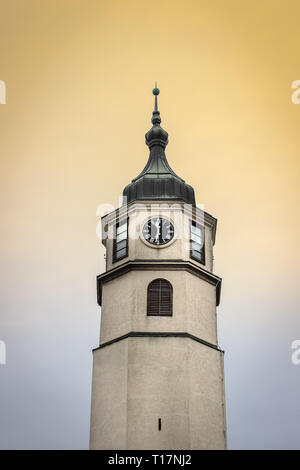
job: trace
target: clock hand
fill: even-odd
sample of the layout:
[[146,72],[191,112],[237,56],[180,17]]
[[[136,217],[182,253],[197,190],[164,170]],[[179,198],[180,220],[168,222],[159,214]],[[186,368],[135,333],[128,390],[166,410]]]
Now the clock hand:
[[154,223],[155,226],[157,230],[155,240],[158,241],[160,233],[160,222],[158,218],[157,222]]
[[158,235],[160,235],[161,231],[161,224],[159,220],[158,222],[158,226],[157,224],[158,231]]

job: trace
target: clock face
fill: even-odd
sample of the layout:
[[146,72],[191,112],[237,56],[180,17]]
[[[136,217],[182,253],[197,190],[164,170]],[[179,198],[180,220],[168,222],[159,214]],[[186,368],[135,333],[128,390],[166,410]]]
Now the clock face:
[[171,241],[174,236],[174,228],[172,224],[169,220],[160,217],[156,217],[148,220],[145,224],[142,231],[144,238],[150,243],[157,246],[166,244]]

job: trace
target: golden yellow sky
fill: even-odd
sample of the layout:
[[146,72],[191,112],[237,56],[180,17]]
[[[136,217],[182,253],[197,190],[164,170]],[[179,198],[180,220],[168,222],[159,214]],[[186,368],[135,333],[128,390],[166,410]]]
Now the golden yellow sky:
[[[1,257],[5,272],[3,277],[12,295],[17,284],[29,302],[23,308],[32,310],[31,302],[37,292],[46,299],[48,288],[72,293],[79,286],[86,286],[85,296],[94,295],[94,276],[104,269],[103,250],[96,238],[96,207],[103,202],[117,205],[123,187],[144,168],[148,155],[143,136],[149,128],[153,103],[152,89],[156,79],[160,88],[159,103],[163,127],[169,132],[168,160],[173,170],[194,187],[197,201],[219,220],[215,251],[216,273],[224,278],[223,295],[220,308],[231,327],[236,324],[237,303],[241,308],[254,297],[261,303],[263,313],[271,316],[275,305],[297,296],[299,268],[299,195],[300,105],[291,103],[292,82],[300,78],[299,44],[300,40],[300,1],[256,0],[165,1],[121,0],[2,0],[0,19],[0,79],[5,81],[7,89],[6,105],[0,105],[1,196]],[[285,322],[299,314],[293,309],[284,312]]]
[[[151,90],[156,79],[161,90],[159,105],[164,126],[169,133],[168,159],[175,171],[195,187],[197,200],[220,220],[216,258],[217,266],[230,249],[233,257],[242,256],[255,266],[263,258],[264,268],[276,258],[276,263],[288,263],[293,270],[293,243],[286,243],[285,236],[292,242],[299,224],[295,218],[299,197],[299,129],[300,107],[291,103],[291,82],[300,77],[300,65],[296,47],[299,42],[299,3],[295,1],[189,1],[185,2],[97,1],[59,0],[55,1],[11,0],[2,2],[0,23],[1,75],[7,86],[7,104],[0,107],[3,210],[5,229],[10,243],[15,243],[20,233],[40,225],[47,230],[49,238],[55,220],[50,220],[49,213],[57,208],[63,217],[73,211],[93,217],[96,206],[102,202],[117,202],[122,189],[142,168],[148,157],[143,135],[149,129],[153,100]],[[59,229],[68,233],[68,223]]]

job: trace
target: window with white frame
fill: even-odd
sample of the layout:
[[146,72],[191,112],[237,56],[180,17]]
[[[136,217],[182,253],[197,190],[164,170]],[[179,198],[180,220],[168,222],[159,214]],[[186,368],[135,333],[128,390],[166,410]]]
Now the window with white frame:
[[116,224],[115,229],[114,237],[113,254],[113,262],[117,262],[123,258],[128,256],[128,220],[126,219],[127,220],[120,221]]
[[191,222],[190,231],[190,257],[195,260],[203,264],[205,264],[205,234],[204,227],[198,224],[194,221]]

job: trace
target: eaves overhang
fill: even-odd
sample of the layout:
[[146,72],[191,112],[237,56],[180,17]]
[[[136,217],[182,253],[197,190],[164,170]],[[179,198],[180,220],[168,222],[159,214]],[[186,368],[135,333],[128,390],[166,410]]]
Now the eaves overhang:
[[216,305],[218,306],[220,302],[222,279],[214,274],[202,268],[191,262],[183,260],[162,261],[160,260],[136,260],[132,261],[130,260],[125,263],[97,276],[97,302],[101,307],[102,301],[102,288],[103,284],[110,281],[131,271],[186,271],[202,279],[216,287]]

